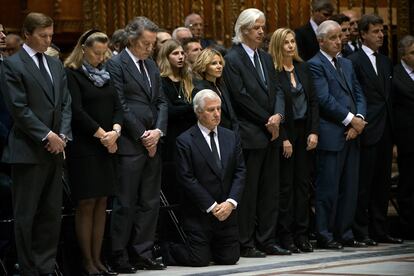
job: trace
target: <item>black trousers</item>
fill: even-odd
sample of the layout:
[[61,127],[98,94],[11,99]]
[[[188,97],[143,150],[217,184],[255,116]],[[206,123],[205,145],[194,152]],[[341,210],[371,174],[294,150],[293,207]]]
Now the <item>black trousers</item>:
[[167,265],[177,265],[198,267],[201,266],[207,266],[212,260],[215,264],[222,265],[229,265],[236,264],[240,256],[240,251],[238,230],[236,213],[232,213],[226,221],[221,222],[211,214],[201,214],[197,217],[189,218],[183,215],[183,219],[182,224],[187,237],[187,244],[168,242],[162,244],[163,260]]
[[158,153],[152,159],[146,154],[128,156],[124,155],[118,156],[118,168],[119,180],[117,184],[117,194],[113,203],[113,210],[111,220],[111,229],[112,251],[119,253],[122,251],[122,256],[117,256],[127,262],[130,257],[138,256],[146,258],[151,258],[153,245],[155,238],[155,234],[159,211],[159,202],[161,179],[161,159]]
[[308,240],[309,210],[309,192],[311,157],[311,153],[306,150],[307,144],[307,138],[305,126],[305,120],[295,121],[295,127],[293,137],[297,137],[291,142],[293,150],[292,156],[288,158],[283,157],[283,147],[281,148],[280,155],[280,193],[279,216],[276,236],[282,244],[289,244],[295,241],[301,241]]
[[62,163],[51,159],[44,163],[38,164],[14,164],[11,166],[13,207],[15,221],[14,225],[15,233],[16,246],[21,275],[36,275],[54,272],[55,260],[59,238],[61,221],[62,193]]
[[246,167],[246,172],[245,187],[243,193],[242,199],[238,206],[238,218],[240,237],[240,246],[243,248],[256,246],[261,248],[273,245],[275,242],[275,227],[278,219],[279,193],[279,148],[274,146],[269,146],[263,149],[243,149]]
[[388,234],[387,225],[387,220],[388,204],[390,193],[391,178],[392,158],[392,142],[390,125],[387,123],[382,136],[376,144],[367,146],[361,146],[361,153],[360,172],[358,196],[358,201],[353,228],[356,239],[362,239],[369,236],[373,238],[382,237]]

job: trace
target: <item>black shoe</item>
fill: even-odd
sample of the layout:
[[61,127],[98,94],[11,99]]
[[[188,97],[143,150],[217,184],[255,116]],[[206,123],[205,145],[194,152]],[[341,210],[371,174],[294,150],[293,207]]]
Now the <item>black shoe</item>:
[[378,244],[377,242],[372,239],[368,237],[366,237],[358,241],[365,243],[368,246],[377,246]]
[[351,239],[347,240],[344,240],[341,242],[343,246],[347,247],[351,247],[358,248],[367,247],[368,245],[366,243],[354,240],[355,239]]
[[403,242],[403,240],[399,238],[395,238],[388,235],[382,237],[380,237],[375,240],[378,242],[384,243],[397,244],[402,244]]
[[264,249],[264,252],[269,255],[290,255],[292,254],[290,250],[288,250],[284,249],[277,245],[271,245],[273,246],[269,246]]
[[119,264],[114,264],[112,267],[113,271],[114,271],[120,274],[135,274],[137,270],[136,268],[128,263],[117,263]]
[[296,246],[296,245],[292,243],[287,243],[289,244],[284,244],[283,243],[282,248],[291,252],[292,253],[301,253],[301,250],[297,247]]
[[266,257],[266,253],[263,252],[259,250],[254,247],[246,247],[248,248],[243,248],[240,253],[241,257],[250,258],[262,258]]
[[299,241],[301,242],[297,242],[296,245],[299,250],[303,252],[313,252],[313,248],[312,244],[308,241]]
[[329,240],[331,241],[318,241],[318,248],[324,249],[335,250],[343,249],[343,248],[342,244],[334,240]]
[[103,275],[110,275],[114,276],[119,274],[118,273],[112,270],[110,267],[106,266],[105,270],[102,270],[101,273]]
[[133,263],[136,268],[140,270],[162,270],[166,269],[166,265],[160,262],[158,262],[149,258],[140,258],[133,262]]

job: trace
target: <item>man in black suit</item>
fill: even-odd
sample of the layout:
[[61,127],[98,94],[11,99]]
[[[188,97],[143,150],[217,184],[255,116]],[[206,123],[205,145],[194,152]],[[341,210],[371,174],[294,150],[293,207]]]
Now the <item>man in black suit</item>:
[[361,49],[348,57],[353,63],[357,77],[360,83],[367,101],[367,126],[361,138],[361,148],[358,202],[353,229],[357,239],[369,245],[376,245],[376,242],[401,243],[402,239],[397,239],[389,236],[386,225],[389,198],[390,194],[392,151],[392,111],[391,102],[392,80],[392,64],[389,58],[379,53],[378,50],[383,43],[383,20],[377,14],[363,15],[358,26],[363,43]]
[[221,99],[213,90],[205,89],[197,93],[193,100],[194,110],[198,118],[198,123],[177,138],[177,147],[176,166],[177,178],[183,190],[182,209],[182,223],[187,239],[186,244],[167,243],[163,251],[163,259],[168,265],[206,266],[213,260],[216,264],[229,265],[234,264],[238,261],[240,254],[236,208],[241,199],[245,176],[245,169],[239,136],[234,132],[219,126],[221,115]]
[[62,198],[62,166],[67,138],[71,140],[71,102],[66,83],[66,77],[63,66],[60,61],[43,54],[51,43],[53,32],[53,22],[51,18],[43,14],[37,13],[29,13],[23,23],[23,32],[26,39],[25,43],[18,53],[4,61],[4,70],[5,86],[3,91],[6,103],[14,120],[14,124],[10,133],[8,143],[3,154],[3,161],[11,164],[12,189],[14,216],[15,238],[21,275],[50,275],[54,270],[56,253],[60,230]]
[[152,252],[155,236],[159,207],[159,199],[161,180],[161,160],[158,150],[159,139],[166,132],[167,120],[167,103],[162,90],[160,75],[155,62],[149,58],[155,45],[158,26],[145,17],[136,17],[126,26],[125,31],[128,38],[128,46],[109,61],[107,66],[124,111],[124,124],[123,133],[118,141],[118,171],[119,175],[118,192],[114,202],[111,224],[111,233],[114,269],[120,273],[135,273],[135,268],[144,269],[165,269],[164,265],[153,260]]
[[398,194],[397,198],[400,209],[399,214],[401,225],[401,230],[405,238],[410,239],[414,239],[414,191],[413,187],[414,181],[414,172],[413,168],[414,160],[414,146],[413,142],[414,132],[414,37],[409,34],[400,40],[398,50],[402,61],[394,67],[393,88],[394,132],[395,141],[398,151],[398,163],[399,173]]
[[343,14],[348,17],[349,17],[350,21],[350,39],[348,42],[348,47],[354,52],[358,51],[361,47],[362,45],[358,28],[358,24],[361,16],[359,12],[355,10],[346,10],[341,12]]
[[352,226],[356,205],[356,198],[358,190],[359,135],[363,130],[366,124],[364,117],[366,113],[366,103],[361,89],[350,61],[337,56],[342,47],[341,40],[341,27],[336,21],[328,20],[320,24],[317,29],[320,51],[308,62],[313,78],[316,93],[318,97],[320,110],[320,137],[317,149],[317,166],[315,199],[316,219],[316,230],[319,247],[327,249],[340,249],[344,246],[357,247],[365,246],[365,244],[355,241],[352,231]]
[[284,115],[284,98],[282,90],[276,85],[276,75],[271,56],[259,48],[262,43],[264,37],[265,15],[259,10],[253,8],[244,10],[239,16],[235,25],[235,35],[233,39],[234,45],[225,57],[226,63],[223,75],[226,82],[234,110],[239,121],[239,130],[241,137],[244,156],[246,163],[246,184],[239,210],[239,221],[241,252],[242,257],[265,257],[266,253],[274,255],[286,255],[292,253],[275,245],[275,227],[277,223],[278,213],[279,177],[278,171],[279,167],[279,125]]
[[309,22],[305,25],[300,27],[295,30],[296,37],[296,41],[300,57],[306,61],[310,59],[318,52],[319,48],[319,44],[316,37],[316,30],[318,26],[324,21],[328,19],[332,15],[334,11],[334,7],[330,0],[314,0],[311,5],[312,9],[312,15]]
[[354,52],[351,48],[348,43],[350,40],[351,27],[350,26],[350,18],[345,15],[341,13],[340,14],[336,14],[332,16],[331,16],[330,20],[332,20],[336,22],[341,25],[342,35],[341,39],[342,47],[341,51],[339,55],[342,57],[346,57]]

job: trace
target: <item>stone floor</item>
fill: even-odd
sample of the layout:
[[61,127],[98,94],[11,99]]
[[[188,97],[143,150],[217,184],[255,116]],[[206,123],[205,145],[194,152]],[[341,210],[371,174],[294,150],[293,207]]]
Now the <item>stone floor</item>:
[[289,256],[271,256],[260,259],[255,259],[241,258],[236,266],[212,266],[201,268],[190,268],[174,266],[170,266],[164,271],[139,271],[135,274],[142,275],[201,275],[205,276],[224,275],[278,275],[291,276],[320,275],[329,276],[333,275],[337,276],[346,275],[371,276],[376,275],[388,276],[395,275],[414,275],[414,241],[407,241],[403,244],[399,245],[391,245],[381,244],[377,247],[359,248],[361,249],[346,248],[343,250],[334,251],[330,250],[317,250],[313,253],[296,254]]

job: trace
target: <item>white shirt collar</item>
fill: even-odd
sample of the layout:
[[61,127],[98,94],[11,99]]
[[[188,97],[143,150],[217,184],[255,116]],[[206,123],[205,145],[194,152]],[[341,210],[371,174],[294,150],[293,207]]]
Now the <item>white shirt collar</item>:
[[[198,121],[197,124],[202,133],[204,137],[205,138],[209,138],[209,133],[210,135],[211,130],[210,130],[204,126]],[[218,131],[217,133],[217,127],[215,127],[212,131],[217,135]]]
[[370,57],[371,56],[374,54],[374,51],[370,48],[363,44],[362,43],[362,48],[361,46],[362,50],[366,53],[366,55]]
[[330,55],[321,49],[320,48],[320,52],[332,63],[333,56]]
[[136,63],[141,59],[137,58],[127,47],[125,49],[128,54],[134,62],[135,63]]
[[318,25],[313,19],[312,17],[310,20],[310,22],[311,26],[315,33],[316,35],[316,31],[318,27]]
[[253,59],[254,54],[256,50],[251,49],[250,47],[243,43],[241,43],[242,46],[251,59]]
[[411,78],[414,80],[414,68],[411,68],[405,61],[401,59],[401,63],[403,67]]
[[36,51],[30,47],[25,43],[24,43],[22,47],[23,47],[25,51],[29,54],[30,57],[32,57],[37,54],[37,51]]

